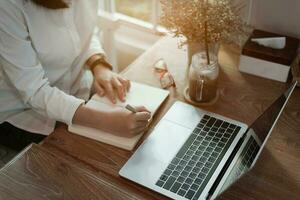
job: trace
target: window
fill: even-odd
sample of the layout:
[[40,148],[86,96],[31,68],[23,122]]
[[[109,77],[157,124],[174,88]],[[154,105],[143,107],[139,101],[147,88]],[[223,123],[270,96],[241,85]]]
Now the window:
[[125,22],[145,27],[148,29],[152,29],[152,30],[156,31],[159,20],[160,11],[159,0],[100,0],[100,7],[101,9],[114,14],[117,18],[122,20]]
[[164,35],[165,30],[157,26],[157,22],[159,21],[159,0],[99,0],[98,26],[100,27],[103,46],[108,56],[108,60],[116,67],[116,70],[121,70],[130,64],[133,60],[156,42],[160,37]]
[[128,16],[136,18],[144,21],[151,22],[152,14],[152,2],[148,0],[115,0],[115,8],[116,12],[124,14]]

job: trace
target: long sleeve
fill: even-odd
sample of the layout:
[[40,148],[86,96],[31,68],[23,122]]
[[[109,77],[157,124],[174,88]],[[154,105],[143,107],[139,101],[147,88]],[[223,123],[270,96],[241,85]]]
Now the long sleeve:
[[52,87],[45,75],[45,72],[39,60],[30,38],[26,24],[25,18],[21,10],[15,5],[9,1],[1,2],[0,9],[0,54],[2,58],[1,61],[2,69],[17,92],[25,105],[26,105],[44,116],[69,124],[71,124],[73,116],[76,110],[84,101],[67,94],[55,87]]
[[83,60],[86,62],[90,57],[96,54],[100,54],[106,58],[106,55],[103,49],[100,41],[99,40],[98,32],[98,28],[95,28],[91,37],[91,39],[88,45],[88,47],[83,56]]

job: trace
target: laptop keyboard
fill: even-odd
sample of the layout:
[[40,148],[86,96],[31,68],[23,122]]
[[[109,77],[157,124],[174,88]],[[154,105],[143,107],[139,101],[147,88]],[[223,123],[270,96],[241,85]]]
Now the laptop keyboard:
[[239,166],[237,171],[236,174],[237,177],[244,173],[245,172],[251,167],[252,163],[254,160],[259,150],[259,146],[260,147],[253,137],[251,136],[249,140],[246,145],[246,146],[241,155],[241,159],[240,161],[241,163],[237,165]]
[[242,175],[247,172],[250,168],[258,152],[260,147],[259,145],[253,137],[251,136],[245,147],[242,152],[241,155],[237,161],[237,162],[231,171],[222,187],[221,192],[225,190],[227,188]]
[[156,185],[179,195],[188,199],[198,199],[209,180],[218,166],[222,159],[238,132],[240,131],[241,127],[235,125],[219,119],[205,115],[198,124],[192,133],[168,166],[157,182]]

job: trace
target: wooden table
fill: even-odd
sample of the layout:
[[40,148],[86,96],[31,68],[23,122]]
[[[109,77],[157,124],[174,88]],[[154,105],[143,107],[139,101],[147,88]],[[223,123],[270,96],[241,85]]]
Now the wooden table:
[[45,199],[98,199],[100,195],[102,199],[112,199],[106,194],[114,193],[118,193],[119,199],[130,199],[130,195],[118,190],[118,188],[113,187],[103,179],[98,177],[84,169],[76,166],[76,163],[70,162],[56,156],[56,155],[37,145],[34,144],[28,147],[17,156],[0,171],[0,199],[30,199],[34,200]]
[[[23,194],[23,199],[32,199],[33,195],[38,198],[45,191],[55,193],[59,190],[50,190],[46,188],[67,184],[58,191],[66,196],[50,196],[54,199],[72,199],[72,190],[77,188],[71,185],[76,184],[85,185],[88,181],[90,189],[85,187],[81,190],[75,191],[86,195],[85,197],[80,196],[76,199],[167,199],[167,198],[123,178],[118,175],[119,170],[133,153],[79,136],[68,133],[65,126],[59,126],[44,142],[39,148],[35,147],[32,151],[41,151],[46,155],[45,151],[51,153],[51,160],[45,160],[53,165],[51,171],[56,172],[56,167],[60,162],[67,163],[75,168],[64,172],[70,174],[70,176],[60,172],[61,184],[58,177],[54,175],[57,179],[51,177],[35,180],[41,185],[34,183],[34,187],[24,187],[28,173],[32,173],[25,163],[16,165],[13,163],[4,170],[0,171],[0,177],[7,176],[12,178],[0,178],[0,196],[8,190],[2,185],[10,185],[15,190],[9,190],[17,195]],[[297,199],[300,189],[300,89],[296,88],[290,100],[272,134],[272,135],[254,169],[244,176],[236,183],[221,195],[218,199]],[[222,47],[219,58],[221,65],[219,87],[220,96],[216,104],[202,108],[243,122],[249,125],[283,92],[287,85],[278,82],[240,73],[237,68],[239,52],[231,47]],[[176,39],[166,37],[158,42],[141,56],[124,71],[123,75],[131,80],[159,87],[161,86],[153,68],[153,63],[162,57],[167,62],[170,73],[174,76],[178,88],[170,88],[170,96],[159,110],[155,117],[146,137],[162,116],[176,100],[183,100],[184,75],[187,61],[185,49],[178,49]],[[86,179],[79,183],[77,179],[73,178],[72,174],[82,177],[81,172],[97,182],[91,182]],[[25,178],[17,179],[18,173],[12,173],[8,168],[16,167],[15,172],[22,172]],[[61,161],[55,162],[54,156]],[[21,160],[25,159],[21,156]]]

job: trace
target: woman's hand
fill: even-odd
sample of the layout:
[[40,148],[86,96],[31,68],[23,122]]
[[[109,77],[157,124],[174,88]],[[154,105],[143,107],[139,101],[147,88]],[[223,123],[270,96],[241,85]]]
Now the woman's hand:
[[73,119],[73,123],[81,125],[99,129],[119,136],[126,137],[132,137],[140,133],[145,130],[148,125],[151,118],[151,113],[144,107],[135,107],[137,112],[133,113],[124,108],[118,107],[112,110],[108,111],[104,111],[96,110],[89,108],[82,104],[76,111]]
[[151,113],[144,107],[135,107],[135,108],[137,112],[133,113],[123,108],[119,108],[110,112],[106,113],[106,115],[105,119],[102,119],[105,121],[105,125],[98,128],[106,129],[110,132],[116,135],[118,135],[124,137],[132,137],[140,133],[145,130],[148,125],[151,118]]
[[95,79],[94,84],[95,89],[98,95],[103,96],[107,96],[111,102],[116,103],[116,94],[121,101],[125,101],[126,93],[129,91],[130,87],[130,81],[121,77],[120,75],[115,73],[106,67],[107,66],[98,65],[93,69],[94,79]]

